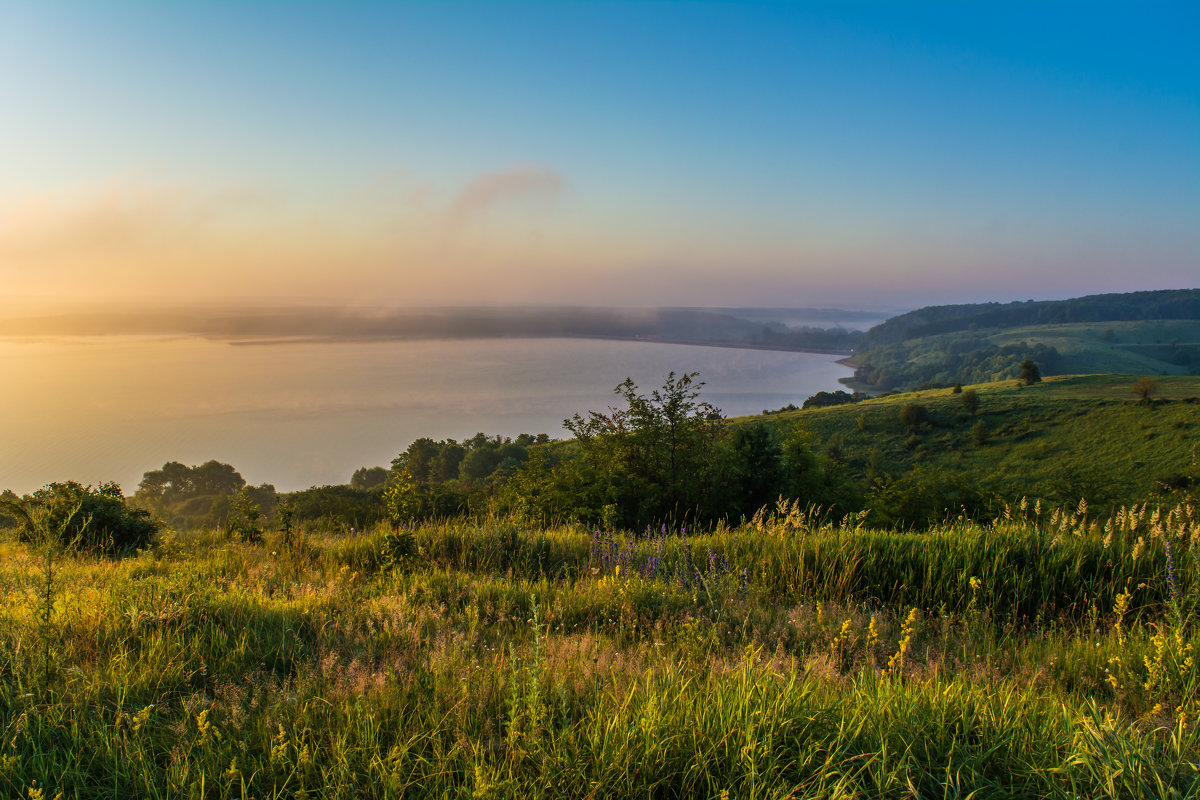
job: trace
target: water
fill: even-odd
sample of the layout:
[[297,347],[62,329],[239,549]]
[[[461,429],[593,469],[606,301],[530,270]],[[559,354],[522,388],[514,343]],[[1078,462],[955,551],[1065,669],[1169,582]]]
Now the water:
[[817,391],[838,389],[837,379],[851,373],[834,356],[650,343],[566,339],[441,340],[240,345],[199,337],[108,337],[0,339],[0,487],[26,493],[52,481],[75,480],[86,483],[115,480],[132,493],[144,472],[172,460],[194,465],[213,459],[233,464],[250,483],[273,483],[280,491],[347,481],[358,466],[386,465],[416,437],[465,438],[482,431],[490,435],[546,432],[559,439],[564,417],[619,404],[612,387],[630,375],[645,392],[660,385],[667,372],[698,371],[705,384],[702,397],[733,417],[800,402]]

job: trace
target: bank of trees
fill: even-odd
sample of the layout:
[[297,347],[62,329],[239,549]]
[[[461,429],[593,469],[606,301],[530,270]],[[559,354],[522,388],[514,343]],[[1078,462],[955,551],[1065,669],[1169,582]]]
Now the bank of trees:
[[723,420],[720,410],[699,398],[702,384],[694,373],[671,373],[661,386],[644,395],[629,378],[613,390],[623,403],[618,407],[575,415],[564,423],[574,440],[538,450],[505,484],[499,498],[500,507],[540,519],[570,518],[601,526],[637,529],[666,521],[710,523],[720,519],[735,521],[784,496],[846,510],[857,502],[854,487],[834,461],[818,456],[809,437],[801,430],[782,431],[761,421],[733,427]]
[[190,467],[175,461],[168,462],[160,469],[145,472],[134,497],[135,502],[172,526],[179,528],[223,524],[234,510],[234,500],[242,495],[244,501],[252,503],[264,513],[272,513],[277,501],[275,488],[269,484],[250,486],[232,465],[214,460]]

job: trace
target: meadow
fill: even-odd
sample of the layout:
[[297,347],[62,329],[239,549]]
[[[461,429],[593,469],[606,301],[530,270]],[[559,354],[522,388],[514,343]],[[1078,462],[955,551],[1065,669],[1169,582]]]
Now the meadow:
[[485,515],[359,531],[317,525],[242,543],[212,530],[166,531],[156,546],[122,559],[71,554],[52,541],[3,541],[0,566],[0,794],[13,798],[620,797],[784,798],[915,797],[1159,798],[1200,796],[1200,745],[1196,611],[1200,510],[1139,504],[1097,516],[1084,504],[1060,510],[1020,501],[987,522],[951,518],[926,530],[872,528],[863,513],[837,518],[793,504],[766,508],[745,524],[694,531],[661,527],[634,535]]
[[[734,419],[734,425],[764,419],[784,432],[795,427],[808,431],[818,451],[858,485],[879,521],[904,518],[878,487],[888,484],[923,501],[923,509],[903,520],[941,518],[945,508],[971,502],[948,489],[966,490],[983,506],[1027,495],[1059,504],[1076,503],[1082,498],[1108,513],[1118,506],[1146,500],[1172,505],[1191,496],[1199,474],[1195,447],[1200,426],[1200,378],[1193,376],[1161,376],[1154,379],[1150,402],[1141,402],[1131,388],[1141,379],[1135,375],[1100,374],[1049,377],[1029,387],[1012,380],[930,389],[890,395],[850,404]],[[924,421],[915,425],[903,423],[900,412],[909,404],[925,408]],[[967,408],[963,393],[973,394],[976,408]]]

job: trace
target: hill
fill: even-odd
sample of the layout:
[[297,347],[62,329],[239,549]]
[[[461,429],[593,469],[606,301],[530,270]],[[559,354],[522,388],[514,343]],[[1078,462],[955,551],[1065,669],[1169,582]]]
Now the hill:
[[1167,291],[1098,295],[1061,301],[926,307],[888,320],[864,333],[858,351],[846,362],[856,367],[854,378],[844,381],[855,388],[876,390],[911,389],[922,385],[984,382],[1017,376],[1021,360],[1032,359],[1046,375],[1097,373],[1101,372],[1159,375],[1200,374],[1200,290],[1171,290]]
[[[1010,380],[963,386],[962,394],[950,389],[934,389],[886,396],[846,405],[773,414],[766,417],[779,429],[804,429],[823,454],[867,492],[866,506],[895,519],[926,517],[916,508],[902,514],[904,502],[926,503],[932,517],[942,509],[988,496],[1012,500],[1025,496],[1051,502],[1075,504],[1082,498],[1092,505],[1112,506],[1143,499],[1176,497],[1195,488],[1197,476],[1196,445],[1200,431],[1200,377],[1182,376],[1158,378],[1147,405],[1130,388],[1139,378],[1131,375],[1057,376],[1027,387]],[[923,420],[907,425],[902,419],[906,406],[924,408]],[[979,405],[973,413],[963,401],[973,395]],[[737,419],[744,424],[758,417]]]

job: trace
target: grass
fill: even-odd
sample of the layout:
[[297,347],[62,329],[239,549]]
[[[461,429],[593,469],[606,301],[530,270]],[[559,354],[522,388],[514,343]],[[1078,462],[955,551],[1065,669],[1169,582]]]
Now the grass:
[[[1107,517],[1014,507],[987,525],[959,520],[921,533],[867,527],[859,516],[839,521],[792,506],[766,510],[744,526],[634,538],[564,526],[541,529],[510,519],[452,520],[412,527],[416,553],[386,561],[389,532],[304,531],[297,545],[233,543],[205,530],[169,535],[157,549],[123,560],[70,557],[57,562],[15,540],[0,544],[0,584],[8,599],[0,616],[0,794],[11,797],[287,798],[304,797],[1196,797],[1200,755],[1196,610],[1200,515],[1186,506],[1162,511],[1140,505]],[[54,653],[53,670],[43,671],[46,646]]]
[[[1192,495],[1200,473],[1195,450],[1200,432],[1200,378],[1189,376],[1159,377],[1151,406],[1140,403],[1131,388],[1138,376],[1098,375],[1049,378],[1025,388],[1013,380],[963,386],[977,392],[979,409],[971,414],[951,389],[934,389],[882,397],[850,405],[774,414],[765,419],[785,429],[797,426],[809,430],[817,443],[838,442],[840,466],[857,482],[868,485],[872,478],[872,452],[884,475],[900,476],[916,468],[956,476],[996,498],[1038,497],[1061,504],[1083,500],[1106,511],[1147,498],[1170,502]],[[901,422],[900,409],[912,402],[928,407],[930,422],[912,429]],[[982,445],[974,438],[972,428],[982,423],[985,435]]]

